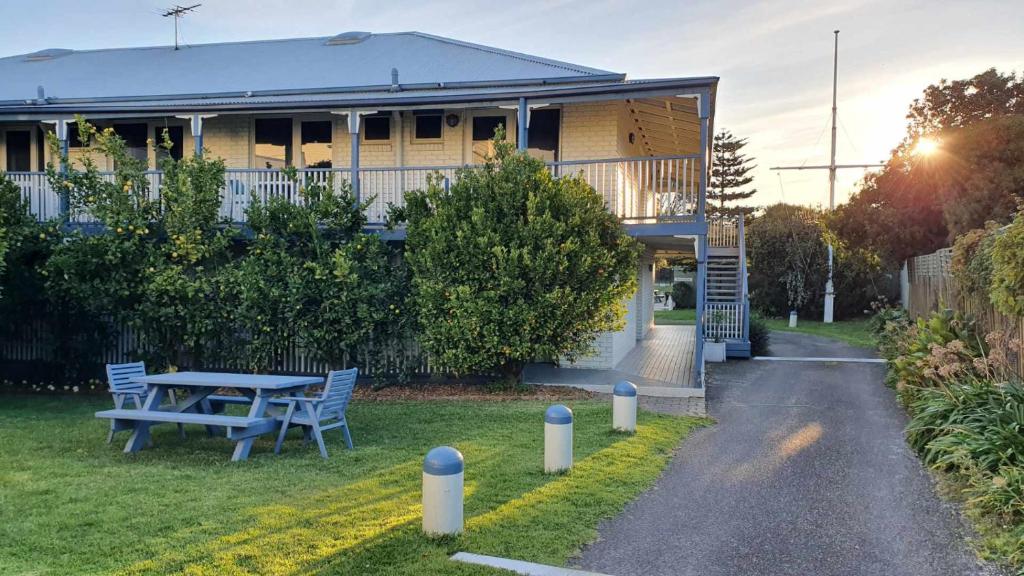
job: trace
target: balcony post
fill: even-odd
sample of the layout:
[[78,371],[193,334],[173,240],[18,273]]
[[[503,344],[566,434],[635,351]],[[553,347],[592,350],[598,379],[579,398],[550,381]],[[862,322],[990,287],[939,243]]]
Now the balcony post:
[[350,136],[351,159],[350,162],[351,176],[350,180],[353,194],[357,204],[360,202],[360,178],[359,171],[360,149],[360,113],[355,110],[350,110],[348,114],[348,128]]
[[[68,163],[69,150],[68,131],[68,119],[57,119],[55,122],[55,132],[59,145],[59,156],[57,163],[61,174],[66,174],[69,168]],[[61,190],[59,193],[59,213],[63,217],[68,215],[70,208],[69,196],[66,190]]]
[[526,98],[520,98],[518,105],[518,117],[517,121],[518,137],[518,150],[525,151],[528,147],[528,127],[530,114]]
[[711,159],[709,141],[710,103],[710,95],[704,92],[699,99],[698,105],[699,111],[700,149],[699,193],[697,210],[698,222],[705,222],[706,210],[707,182],[711,167]]
[[217,116],[216,114],[204,114],[194,113],[190,115],[178,115],[176,118],[188,120],[190,129],[194,142],[194,154],[201,157],[203,154],[203,141],[204,119],[211,118]]
[[695,331],[694,354],[694,381],[699,387],[703,387],[704,363],[704,355],[703,351],[705,327],[706,276],[707,252],[708,246],[707,235],[698,235],[695,245],[697,268],[697,275],[695,281],[696,298],[695,307]]

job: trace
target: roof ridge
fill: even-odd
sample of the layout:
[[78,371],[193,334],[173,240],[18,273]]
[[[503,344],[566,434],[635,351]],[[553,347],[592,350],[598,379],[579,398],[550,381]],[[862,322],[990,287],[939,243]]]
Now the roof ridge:
[[574,72],[595,75],[618,74],[613,72],[575,64],[563,61],[555,60],[509,50],[464,41],[417,31],[410,31],[395,34],[408,34],[477,50],[489,53],[496,54],[534,63],[555,67]]
[[[241,40],[214,42],[208,42],[193,44],[183,44],[179,47],[185,49],[218,46],[277,43],[300,41],[327,40],[334,37],[335,35],[317,36],[263,39]],[[132,50],[150,50],[175,48],[170,44],[162,45],[132,46],[78,49],[70,48],[75,54]],[[31,52],[1,56],[0,59],[24,57],[42,50],[54,49],[49,47]],[[371,36],[385,36],[409,34],[411,32],[372,32]]]

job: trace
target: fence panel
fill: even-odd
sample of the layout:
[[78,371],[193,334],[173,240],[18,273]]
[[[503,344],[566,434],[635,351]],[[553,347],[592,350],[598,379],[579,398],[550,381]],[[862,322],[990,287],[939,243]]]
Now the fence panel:
[[1004,350],[1012,368],[1018,376],[1024,376],[1024,357],[1013,343],[1024,341],[1024,318],[1008,316],[997,311],[985,294],[971,294],[961,289],[951,270],[952,249],[946,248],[931,254],[911,258],[906,262],[909,293],[902,296],[912,317],[925,317],[938,310],[950,309],[972,317],[976,321],[981,337],[997,331],[1007,335],[1006,341],[1010,343]]

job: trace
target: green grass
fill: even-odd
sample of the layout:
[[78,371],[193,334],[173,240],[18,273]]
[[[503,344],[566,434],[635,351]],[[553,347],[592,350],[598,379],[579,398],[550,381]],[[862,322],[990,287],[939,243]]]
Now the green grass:
[[822,322],[799,319],[797,328],[789,328],[787,319],[764,319],[770,330],[804,333],[839,340],[851,345],[864,348],[876,348],[876,339],[869,329],[867,319],[858,319],[838,321],[831,324],[826,324]]
[[[105,443],[108,422],[94,419],[93,411],[108,408],[109,401],[92,398],[5,396],[0,399],[0,574],[62,575],[67,574],[499,574],[504,572],[452,563],[447,556],[461,550],[560,565],[595,536],[598,522],[619,512],[627,502],[652,485],[682,437],[703,420],[642,413],[637,435],[629,436],[610,432],[610,404],[592,400],[569,402],[576,414],[576,467],[568,474],[550,477],[542,473],[544,403],[533,401],[444,402],[363,402],[352,404],[348,416],[357,450],[345,451],[338,431],[327,433],[331,460],[323,461],[314,446],[301,447],[299,431],[292,431],[281,455],[273,456],[270,436],[259,439],[248,462],[229,462],[233,444],[222,438],[207,438],[201,427],[188,427],[188,439],[180,439],[171,425],[154,427],[154,446],[131,456],[121,452],[127,433],[120,433],[112,446]],[[465,534],[455,538],[429,539],[420,534],[421,460],[428,449],[445,443],[459,448],[466,458]]]
[[693,325],[695,322],[695,309],[679,309],[677,310],[656,310],[654,314],[655,325]]

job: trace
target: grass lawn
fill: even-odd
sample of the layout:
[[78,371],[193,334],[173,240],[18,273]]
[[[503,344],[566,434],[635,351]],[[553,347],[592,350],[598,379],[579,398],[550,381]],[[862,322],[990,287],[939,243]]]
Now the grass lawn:
[[797,328],[789,328],[787,319],[764,319],[770,330],[789,332],[799,332],[839,340],[854,346],[865,348],[876,348],[876,341],[874,335],[869,331],[867,319],[857,319],[838,321],[831,324],[826,324],[822,322],[799,319]]
[[[653,483],[682,437],[703,420],[641,413],[638,434],[630,436],[610,432],[610,403],[593,400],[568,401],[576,416],[576,467],[566,475],[547,476],[542,473],[544,401],[354,402],[348,413],[356,450],[346,451],[337,430],[327,433],[331,460],[323,461],[313,445],[302,448],[298,429],[291,433],[280,456],[273,455],[270,436],[259,439],[248,462],[230,463],[233,444],[221,437],[207,438],[202,427],[189,427],[184,441],[169,424],[153,427],[154,446],[132,456],[121,453],[128,433],[120,433],[111,446],[105,443],[108,423],[94,419],[93,411],[110,407],[106,398],[7,396],[0,397],[0,574],[62,575],[67,574],[505,574],[494,570],[449,562],[448,555],[461,550],[560,565],[595,536],[598,522],[619,512],[625,504]],[[466,532],[460,537],[431,540],[421,535],[421,463],[428,448],[444,444],[456,446],[466,457]]]
[[695,322],[695,309],[679,309],[677,310],[656,310],[654,314],[655,325],[693,325]]

